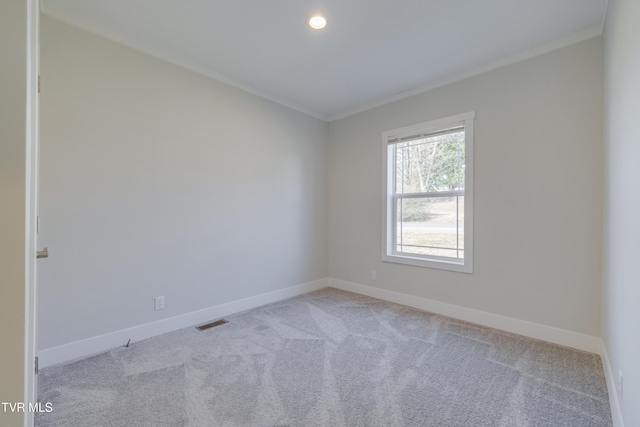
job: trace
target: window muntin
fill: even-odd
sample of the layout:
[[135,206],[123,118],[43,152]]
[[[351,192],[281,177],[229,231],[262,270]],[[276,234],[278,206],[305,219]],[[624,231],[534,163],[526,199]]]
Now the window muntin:
[[383,133],[387,173],[385,189],[385,236],[383,260],[387,261],[467,272],[471,272],[471,242],[472,234],[471,225],[472,203],[472,192],[473,112]]

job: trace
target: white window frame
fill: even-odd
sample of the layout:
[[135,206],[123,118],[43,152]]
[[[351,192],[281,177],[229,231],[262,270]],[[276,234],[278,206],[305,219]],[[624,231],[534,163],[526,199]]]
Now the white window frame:
[[[475,111],[464,113],[388,131],[382,132],[384,182],[383,183],[383,224],[382,261],[473,274],[473,178],[474,172],[473,167],[474,125]],[[460,122],[464,123],[465,133],[465,169],[464,208],[464,259],[459,259],[426,255],[398,253],[396,243],[396,203],[399,198],[394,194],[396,166],[393,157],[389,155],[395,144],[389,142],[405,136],[414,135],[421,133],[428,134],[444,129]]]

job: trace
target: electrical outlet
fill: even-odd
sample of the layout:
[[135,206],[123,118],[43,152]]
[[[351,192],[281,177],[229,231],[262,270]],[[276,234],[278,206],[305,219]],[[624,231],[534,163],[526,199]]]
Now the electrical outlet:
[[377,279],[377,272],[375,271],[371,271],[371,280],[376,281]]
[[621,370],[619,370],[618,387],[618,394],[620,402],[624,401],[623,400],[623,375]]
[[155,307],[155,311],[162,310],[164,309],[165,302],[164,301],[164,296],[159,296],[154,298]]

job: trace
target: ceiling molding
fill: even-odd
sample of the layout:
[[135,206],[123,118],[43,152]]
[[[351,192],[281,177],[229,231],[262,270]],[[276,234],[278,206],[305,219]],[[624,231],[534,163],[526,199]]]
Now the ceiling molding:
[[391,103],[419,94],[459,81],[538,56],[594,38],[598,37],[602,35],[602,25],[595,26],[554,41],[531,48],[470,69],[458,72],[446,77],[383,99],[366,104],[326,118],[328,122],[335,121],[341,119]]
[[238,89],[296,111],[320,120],[327,121],[328,118],[316,112],[261,92],[247,85],[242,84],[227,76],[213,72],[197,64],[157,51],[151,47],[140,44],[132,43],[117,35],[95,29],[87,22],[80,22],[76,19],[72,19],[62,11],[50,6],[49,3],[41,3],[41,12],[49,18],[72,27],[101,37],[125,47],[153,57],[180,67]]
[[41,2],[41,12],[49,18],[89,33],[97,35],[118,44],[209,78],[314,118],[328,122],[334,121],[410,97],[456,82],[556,50],[602,35],[606,21],[606,16],[610,0],[606,0],[601,23],[592,27],[551,42],[536,46],[469,69],[461,69],[454,73],[442,78],[394,95],[355,107],[333,115],[325,115],[258,90],[248,85],[239,82],[230,77],[210,70],[198,64],[161,51],[145,43],[131,43],[119,34],[95,28],[89,21],[68,14],[61,8],[56,7],[55,2]]

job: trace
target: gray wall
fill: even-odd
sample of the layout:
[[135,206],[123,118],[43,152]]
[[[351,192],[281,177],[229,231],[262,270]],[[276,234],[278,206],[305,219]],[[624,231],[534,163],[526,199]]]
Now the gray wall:
[[[444,302],[594,336],[600,336],[599,320],[602,168],[602,40],[597,38],[499,69],[340,120],[330,123],[330,188],[330,249],[329,268],[331,277]],[[381,262],[382,149],[380,132],[472,110],[476,110],[475,143],[474,275]],[[377,282],[370,279],[372,270],[377,271]]]
[[640,3],[636,0],[615,0],[610,2],[605,31],[605,188],[603,249],[602,335],[610,360],[614,379],[618,388],[618,370],[623,372],[623,399],[621,405],[625,426],[640,426],[640,309],[640,271],[638,267],[638,256],[640,252],[640,167],[640,130],[637,125],[640,114],[640,30],[638,19],[640,15]]
[[[42,16],[41,27],[41,166],[40,187],[41,243],[50,248],[50,258],[40,266],[38,320],[40,350],[327,277],[327,123]],[[153,311],[153,297],[161,295],[166,299],[165,311]]]
[[[25,217],[26,165],[27,35],[27,5],[23,0],[3,0],[0,4],[0,51],[2,55],[2,64],[0,68],[0,252],[0,336],[2,340],[0,362],[0,402],[22,402],[24,398],[25,281]],[[0,426],[22,426],[24,414],[6,413],[0,409]]]

